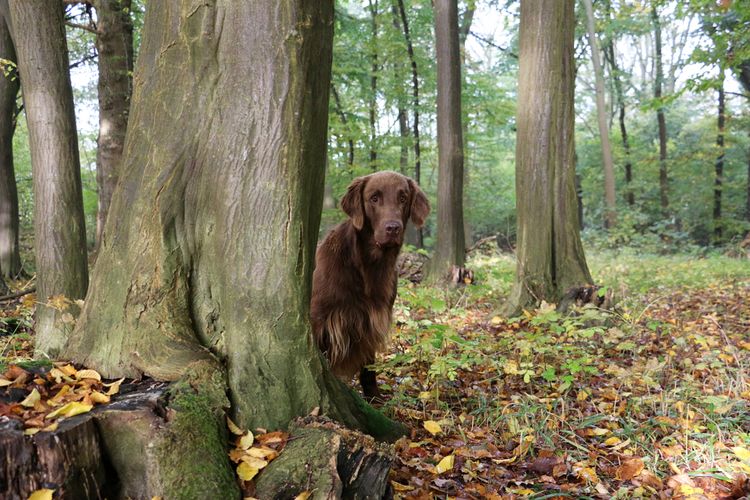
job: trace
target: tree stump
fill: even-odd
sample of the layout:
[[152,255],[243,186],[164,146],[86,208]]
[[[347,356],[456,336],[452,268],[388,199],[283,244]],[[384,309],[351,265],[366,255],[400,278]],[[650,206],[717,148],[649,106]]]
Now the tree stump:
[[389,472],[394,459],[393,445],[378,442],[369,436],[345,428],[323,417],[308,416],[296,420],[292,426],[290,439],[284,450],[258,477],[255,496],[259,498],[281,500],[292,499],[302,492],[314,492],[314,498],[339,499],[378,499],[390,496]]

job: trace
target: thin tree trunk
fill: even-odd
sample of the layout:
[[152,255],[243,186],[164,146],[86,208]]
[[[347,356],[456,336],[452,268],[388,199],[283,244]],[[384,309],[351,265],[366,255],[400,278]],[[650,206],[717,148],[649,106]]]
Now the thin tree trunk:
[[452,266],[463,267],[465,260],[465,248],[463,216],[463,150],[461,100],[461,63],[459,46],[457,0],[435,0],[435,30],[437,65],[437,115],[438,161],[439,165],[437,207],[438,220],[436,246],[430,266],[431,279],[438,280],[451,271]]
[[87,259],[78,145],[63,19],[63,4],[46,0],[10,0],[9,4],[28,125],[34,187],[35,206],[34,211],[38,306],[36,310],[36,352],[44,356],[55,356],[62,348],[67,336],[68,326],[60,321],[60,304],[49,302],[50,297],[63,295],[68,299],[83,299],[88,285]]
[[605,94],[603,72],[595,30],[595,23],[593,9],[591,0],[583,0],[587,16],[587,24],[589,43],[595,77],[596,101],[599,130],[603,164],[605,196],[605,228],[614,228],[616,224],[616,202],[615,187],[614,166],[609,136],[608,120],[605,99]]
[[[462,89],[466,84],[466,41],[470,32],[476,8],[476,1],[470,0],[467,4],[466,9],[461,17],[459,29],[459,43],[461,63]],[[462,116],[462,127],[463,149],[465,156],[464,166],[463,187],[464,197],[463,201],[465,209],[469,204],[469,182],[470,178],[469,169],[470,162],[467,159],[470,152],[468,134],[468,127],[469,123],[468,116]],[[464,240],[467,247],[471,246],[473,238],[472,233],[472,228],[468,217],[464,217]],[[462,110],[466,115],[466,106],[462,106]]]
[[571,288],[592,283],[581,243],[575,188],[574,107],[575,65],[573,53],[575,20],[574,0],[536,1],[521,2],[519,75],[517,117],[516,164],[516,185],[518,228],[517,267],[514,287],[504,309],[507,314],[515,314],[523,308],[542,301],[556,302]]
[[[408,171],[409,153],[408,141],[410,134],[405,98],[400,86],[397,90],[398,119],[400,138],[400,159],[399,163],[400,171],[403,175],[409,175]],[[403,33],[397,4],[391,3],[391,9],[393,20],[393,25],[396,31]],[[399,61],[394,64],[395,80],[398,86],[402,80],[402,76],[403,66]]]
[[[334,98],[334,105],[336,112],[339,116],[339,118],[345,126],[348,124],[348,120],[344,112],[339,95],[336,89],[335,85],[331,84],[331,93]],[[349,168],[352,168],[354,164],[355,154],[354,142],[350,135],[347,140],[348,146],[348,152],[347,161]]]
[[607,45],[607,53],[612,75],[619,112],[618,119],[625,160],[624,168],[625,172],[625,198],[628,206],[633,207],[635,203],[634,193],[632,183],[633,178],[632,171],[632,164],[630,148],[625,119],[626,114],[625,101],[622,85],[614,49],[614,41],[610,38]]
[[127,126],[132,84],[133,58],[133,27],[131,15],[131,0],[97,0],[93,2],[97,16],[97,35],[96,42],[99,74],[98,89],[99,113],[99,134],[97,142],[97,167],[98,207],[96,221],[96,250],[100,246],[104,225],[111,201],[112,194],[117,182]]
[[[414,180],[419,184],[421,181],[421,152],[419,123],[420,111],[420,98],[418,68],[410,32],[408,19],[405,8],[404,0],[397,0],[398,7],[411,68],[412,80],[412,89],[413,123],[412,123],[414,143]],[[415,231],[414,239],[409,241],[419,248],[423,248],[423,229],[421,228]],[[414,228],[414,225],[408,225],[407,232],[409,227]]]
[[370,168],[374,171],[378,170],[377,159],[377,150],[376,146],[377,136],[377,85],[379,68],[378,57],[378,0],[369,0],[369,8],[371,16],[371,51],[370,55],[371,61],[370,86],[369,120],[370,130]]
[[652,6],[651,13],[655,36],[655,67],[654,96],[657,101],[657,115],[659,146],[659,182],[660,204],[662,211],[664,217],[668,216],[669,208],[669,186],[667,163],[667,134],[664,108],[661,102],[663,81],[662,44],[661,27],[658,13],[655,6]]
[[725,154],[724,145],[725,139],[724,135],[725,131],[725,102],[724,79],[724,72],[722,68],[720,78],[720,82],[718,90],[718,105],[717,136],[716,143],[718,151],[718,155],[715,164],[714,195],[714,201],[713,214],[715,243],[720,244],[722,240],[722,193],[723,175]]
[[[18,72],[12,71],[6,77],[4,69],[0,64],[0,277],[15,278],[21,271],[21,265],[19,249],[19,208],[13,158],[13,139],[17,109],[16,100],[19,87]],[[9,25],[7,0],[0,0],[0,49],[0,59],[16,62],[16,56]]]

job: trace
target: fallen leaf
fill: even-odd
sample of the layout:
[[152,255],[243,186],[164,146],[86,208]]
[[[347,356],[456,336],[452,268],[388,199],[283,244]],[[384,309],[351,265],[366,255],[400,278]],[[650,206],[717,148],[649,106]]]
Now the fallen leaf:
[[748,462],[750,463],[750,450],[747,449],[743,447],[737,446],[738,447],[733,447],[732,450],[739,459],[743,461]]
[[644,463],[642,459],[638,457],[634,457],[623,461],[621,465],[618,468],[615,475],[616,479],[628,481],[639,475],[644,468]]
[[93,407],[93,405],[87,404],[80,402],[70,402],[47,415],[45,418],[49,419],[54,418],[59,416],[66,417],[70,417],[84,413],[90,411]]
[[310,491],[304,491],[302,492],[296,496],[294,500],[306,500],[311,496],[312,492]]
[[256,476],[259,471],[243,461],[239,465],[237,468],[237,473],[238,477],[244,481],[250,481]]
[[36,403],[40,401],[41,397],[39,393],[35,387],[30,394],[22,401],[21,400],[20,405],[28,408],[33,407]]
[[119,393],[120,387],[120,386],[125,379],[123,378],[122,378],[114,382],[102,384],[104,387],[108,387],[106,394],[109,396],[115,395],[115,394]]
[[53,494],[55,490],[49,489],[41,489],[33,492],[28,498],[28,500],[50,500],[53,498]]
[[263,446],[259,447],[252,447],[246,450],[245,454],[261,459],[272,460],[278,456],[278,452],[270,448]]
[[94,379],[101,382],[101,375],[94,370],[88,369],[84,369],[86,370],[81,370],[76,373],[75,376],[77,380],[90,379]]
[[241,436],[246,433],[241,429],[228,417],[226,417],[227,424],[228,428],[232,434],[239,436]]
[[13,381],[5,379],[6,378],[0,378],[0,387],[5,387],[13,384]]
[[90,394],[91,400],[95,403],[100,404],[104,404],[110,402],[110,398],[109,395],[107,395],[98,391],[95,391]]
[[268,465],[268,461],[257,458],[249,455],[244,455],[241,460],[249,465],[254,468],[260,470]]
[[244,450],[246,450],[251,447],[254,441],[254,436],[251,431],[247,431],[239,440],[238,447]]
[[437,474],[441,474],[452,469],[454,465],[455,455],[448,455],[442,459],[437,465],[435,469]]
[[423,425],[425,429],[433,435],[436,435],[442,432],[442,429],[439,423],[436,422],[431,420],[423,421]]

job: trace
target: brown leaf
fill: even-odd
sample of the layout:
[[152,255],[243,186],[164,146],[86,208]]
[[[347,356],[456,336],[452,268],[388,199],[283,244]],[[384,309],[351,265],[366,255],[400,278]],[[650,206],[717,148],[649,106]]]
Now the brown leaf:
[[616,479],[629,481],[639,474],[644,468],[644,463],[641,457],[633,457],[635,458],[630,458],[622,462],[615,474]]

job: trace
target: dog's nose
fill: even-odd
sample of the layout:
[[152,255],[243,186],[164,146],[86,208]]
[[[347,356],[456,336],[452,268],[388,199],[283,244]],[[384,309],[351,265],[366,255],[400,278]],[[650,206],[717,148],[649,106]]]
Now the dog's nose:
[[398,236],[402,229],[402,224],[397,221],[393,221],[386,223],[385,228],[387,236]]

